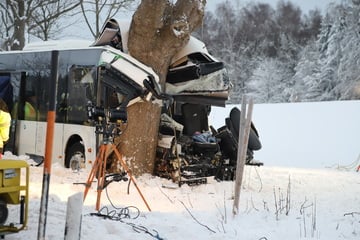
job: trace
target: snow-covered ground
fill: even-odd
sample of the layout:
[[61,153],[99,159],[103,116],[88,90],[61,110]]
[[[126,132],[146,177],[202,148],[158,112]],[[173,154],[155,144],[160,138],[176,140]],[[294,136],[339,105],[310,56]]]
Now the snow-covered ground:
[[[254,155],[266,164],[262,167],[254,167],[246,166],[240,198],[240,210],[238,215],[233,216],[232,211],[234,192],[234,182],[218,182],[209,177],[208,183],[192,187],[185,185],[178,187],[168,180],[148,175],[137,178],[137,183],[152,211],[149,212],[134,185],[130,183],[130,194],[127,194],[128,182],[113,182],[102,193],[101,203],[102,213],[120,213],[120,209],[114,209],[112,205],[130,211],[130,218],[124,218],[120,221],[94,216],[96,199],[96,183],[93,183],[84,203],[83,209],[81,239],[172,239],[293,239],[360,239],[360,173],[355,171],[355,166],[359,164],[360,147],[358,143],[359,129],[359,101],[350,102],[278,104],[255,105],[253,118],[264,147]],[[84,191],[84,185],[75,183],[86,183],[90,169],[75,173],[54,163],[51,174],[46,231],[46,239],[52,240],[64,239],[67,200],[69,196]],[[43,168],[30,166],[30,195],[29,220],[27,229],[15,234],[6,235],[6,240],[37,239]],[[210,120],[214,121],[214,125],[221,125],[230,108],[213,110]],[[329,133],[324,135],[326,127]]]

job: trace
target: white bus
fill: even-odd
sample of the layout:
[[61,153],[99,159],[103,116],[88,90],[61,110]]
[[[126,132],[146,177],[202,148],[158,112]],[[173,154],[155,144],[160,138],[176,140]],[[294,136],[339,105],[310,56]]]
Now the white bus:
[[[93,123],[89,119],[88,109],[89,103],[107,111],[119,107],[124,108],[139,100],[151,100],[154,93],[157,98],[169,94],[175,102],[225,106],[231,84],[223,63],[218,61],[209,54],[204,43],[193,37],[189,41],[173,58],[167,76],[165,89],[160,89],[159,78],[153,70],[129,55],[127,46],[129,23],[121,23],[115,30],[108,26],[109,22],[118,24],[115,20],[111,19],[104,24],[101,35],[95,43],[70,40],[41,42],[26,46],[23,51],[16,51],[0,52],[0,97],[7,103],[12,115],[11,137],[4,149],[18,155],[29,155],[40,163],[44,160],[47,123],[46,121],[49,99],[49,84],[52,80],[51,65],[51,57],[54,50],[59,52],[58,76],[56,84],[56,115],[52,156],[54,162],[60,162],[66,167],[70,167],[74,161],[75,165],[85,166],[96,159],[97,150],[101,140]],[[121,40],[113,44],[114,39]]]
[[151,93],[144,85],[144,81],[155,88],[158,88],[158,76],[149,68],[127,54],[109,46],[91,46],[79,47],[78,43],[75,49],[66,45],[71,43],[61,42],[62,45],[50,43],[30,47],[22,51],[16,51],[0,52],[0,86],[5,86],[0,91],[0,96],[5,99],[11,111],[12,119],[11,137],[5,148],[17,155],[29,155],[40,162],[44,158],[46,141],[46,121],[49,98],[49,84],[52,80],[51,65],[51,58],[53,49],[59,51],[58,79],[56,83],[56,115],[52,158],[53,162],[59,162],[66,167],[70,167],[70,163],[74,161],[83,166],[94,161],[99,143],[99,138],[95,132],[94,124],[90,123],[87,112],[87,107],[90,101],[95,106],[99,106],[105,109],[127,105],[138,99],[147,98]]

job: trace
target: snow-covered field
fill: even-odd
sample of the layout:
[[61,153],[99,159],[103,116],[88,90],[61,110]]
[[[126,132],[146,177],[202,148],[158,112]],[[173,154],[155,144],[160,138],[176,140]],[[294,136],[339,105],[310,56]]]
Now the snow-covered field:
[[[112,207],[106,194],[116,207],[134,206],[140,210],[140,216],[135,219],[124,218],[122,222],[89,215],[95,213],[96,193],[95,182],[88,194],[83,208],[82,227],[81,239],[199,239],[359,239],[360,233],[360,174],[354,171],[348,172],[331,169],[310,169],[271,167],[264,166],[259,168],[253,167],[246,167],[242,191],[240,197],[240,213],[234,217],[232,213],[234,190],[234,182],[217,182],[210,178],[208,184],[191,187],[184,185],[180,188],[168,188],[174,186],[170,181],[148,175],[143,176],[137,179],[137,183],[152,211],[149,212],[134,185],[130,184],[130,194],[127,194],[127,182],[112,183],[102,194],[101,206],[104,213],[111,211],[121,212]],[[47,239],[63,239],[65,226],[67,199],[71,194],[84,191],[84,186],[73,183],[85,182],[88,176],[86,172],[74,173],[55,164],[51,176],[51,182],[46,230]],[[30,212],[28,228],[16,234],[8,235],[5,239],[36,239],[38,228],[39,212],[42,184],[42,168],[36,167],[31,167],[30,202]],[[137,213],[134,208],[130,208],[132,217],[136,217]],[[156,238],[145,232],[146,231],[154,235],[158,234],[160,238]],[[287,194],[290,198],[288,205],[286,200]],[[290,211],[286,215],[286,206]]]
[[[360,135],[360,101],[334,101],[330,102],[314,102],[279,104],[254,104],[252,119],[258,129],[263,147],[260,151],[255,152],[255,158],[262,161],[268,166],[300,167],[303,168],[326,168],[336,165],[343,166],[348,165],[355,161],[360,154],[360,143],[359,139]],[[224,116],[228,116],[229,111],[233,106],[230,105],[225,108],[213,107],[208,121],[217,128],[224,125]]]
[[[293,117],[293,112],[285,112],[288,107],[277,105],[259,106],[255,105],[253,119],[259,131],[264,148],[254,155],[260,155],[266,166],[260,167],[246,166],[240,198],[240,210],[238,215],[233,216],[232,211],[234,188],[234,182],[217,182],[210,177],[208,183],[192,187],[185,185],[178,187],[168,180],[148,175],[137,178],[137,183],[152,211],[149,212],[134,185],[130,183],[130,194],[127,194],[128,182],[113,182],[102,193],[101,206],[104,214],[109,212],[114,216],[121,211],[112,206],[123,208],[129,207],[130,217],[119,220],[112,220],[92,215],[95,211],[96,195],[96,182],[92,185],[83,206],[81,239],[100,239],[104,240],[121,239],[251,239],[259,240],[282,239],[360,239],[360,173],[355,171],[356,164],[360,164],[359,159],[348,157],[343,161],[334,162],[330,159],[318,159],[319,155],[314,153],[308,155],[300,151],[291,153],[289,149],[283,149],[286,155],[280,158],[289,160],[281,162],[272,155],[269,146],[276,146],[284,142],[277,137],[285,135],[278,129],[277,134],[269,136],[273,122],[257,119],[257,116],[274,113],[278,116],[275,120]],[[64,239],[67,200],[69,196],[85,190],[84,184],[88,177],[89,169],[76,173],[54,163],[52,170],[49,196],[46,231],[46,239]],[[29,220],[27,229],[15,234],[6,235],[7,240],[37,239],[43,168],[30,166],[30,199]],[[340,119],[337,123],[341,125],[341,119],[359,118],[359,111],[354,111],[360,102],[347,103],[346,108],[352,108],[351,115],[346,115],[335,107],[336,102],[332,108],[327,103],[315,109],[331,109]],[[315,106],[306,104],[296,110],[302,109],[303,113],[298,112],[299,116],[329,117],[324,113],[308,112]],[[299,158],[298,154],[304,158],[303,166],[289,166],[292,159]],[[307,123],[299,121],[290,135],[308,127]],[[335,154],[344,148],[327,148],[328,155]],[[318,141],[317,148],[322,148],[328,141],[327,134],[323,141]],[[301,144],[300,137],[309,135],[304,133],[289,144]],[[347,134],[353,136],[359,136],[356,126],[352,127],[357,131]],[[357,139],[342,137],[341,141],[354,141]],[[314,127],[321,120],[313,118]],[[218,117],[224,118],[226,114],[217,113]],[[262,150],[268,153],[261,156]],[[303,149],[303,145],[298,145],[299,149]],[[353,153],[356,148],[349,148]],[[283,108],[277,112],[275,108]],[[263,112],[256,112],[257,108]],[[332,167],[320,167],[323,165]]]

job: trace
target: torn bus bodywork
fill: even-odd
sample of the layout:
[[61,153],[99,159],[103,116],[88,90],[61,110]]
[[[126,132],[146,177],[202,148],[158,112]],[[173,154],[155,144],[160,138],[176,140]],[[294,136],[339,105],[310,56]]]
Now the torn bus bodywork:
[[[209,127],[208,118],[212,106],[225,106],[231,87],[231,83],[224,63],[210,55],[203,42],[191,36],[185,47],[174,56],[168,70],[166,78],[165,89],[160,89],[158,82],[148,78],[145,82],[134,81],[141,87],[133,86],[129,89],[136,88],[137,95],[141,95],[143,87],[155,96],[167,96],[172,101],[164,100],[167,107],[163,109],[159,129],[159,138],[154,173],[160,176],[172,179],[180,184],[185,182],[191,184],[204,183],[204,177],[213,176],[220,180],[233,180],[236,163],[238,143],[239,115],[240,111],[236,108],[232,109],[230,115],[226,117],[224,126],[218,129]],[[93,45],[110,45],[126,53],[128,51],[127,46],[129,23],[120,23],[112,19],[104,24],[101,35]],[[258,131],[252,123],[246,163],[259,166],[263,164],[254,161],[253,153],[261,148]],[[114,74],[123,74],[123,63],[123,59],[119,59],[112,62],[107,70]],[[111,69],[119,69],[117,73]],[[143,75],[139,80],[147,78]],[[124,84],[123,88],[128,89]]]

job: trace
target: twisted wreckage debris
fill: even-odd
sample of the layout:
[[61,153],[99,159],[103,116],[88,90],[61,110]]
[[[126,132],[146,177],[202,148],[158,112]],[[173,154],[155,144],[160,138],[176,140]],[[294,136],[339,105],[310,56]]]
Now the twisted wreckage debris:
[[[206,182],[206,177],[213,176],[219,180],[234,180],[237,157],[238,139],[240,116],[240,111],[236,107],[231,110],[230,115],[226,117],[224,126],[216,130],[208,125],[208,116],[211,110],[211,106],[220,106],[225,107],[231,85],[224,63],[219,61],[209,54],[204,43],[192,36],[187,45],[177,54],[173,58],[167,74],[165,92],[161,92],[160,86],[153,87],[159,95],[164,94],[171,97],[171,101],[165,100],[159,130],[159,138],[154,173],[159,176],[171,179],[180,183],[197,184]],[[128,51],[127,46],[129,23],[121,23],[111,18],[104,24],[101,37],[92,45],[96,46],[108,44],[126,53]],[[246,164],[259,166],[263,164],[254,160],[253,152],[261,148],[258,131],[252,122],[249,139]]]
[[[212,127],[208,127],[208,116],[210,109],[209,105],[204,105],[188,103],[181,104],[181,115],[176,115],[172,118],[165,113],[162,114],[159,132],[159,141],[157,149],[157,154],[155,166],[155,174],[159,176],[171,179],[180,184],[187,183],[191,185],[195,184],[206,183],[206,177],[213,176],[219,181],[228,180],[234,180],[236,167],[238,147],[238,140],[240,113],[239,109],[235,107],[230,111],[230,115],[225,120],[225,125],[216,130]],[[258,150],[262,147],[257,130],[253,123],[250,130],[246,161],[247,165],[260,166],[264,164],[253,159],[254,151]]]

